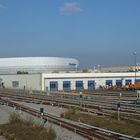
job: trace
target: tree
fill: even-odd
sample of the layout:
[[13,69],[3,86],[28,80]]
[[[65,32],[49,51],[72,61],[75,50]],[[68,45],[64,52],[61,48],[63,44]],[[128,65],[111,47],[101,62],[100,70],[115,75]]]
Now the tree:
[[83,68],[82,71],[83,73],[87,73],[88,72],[88,68]]

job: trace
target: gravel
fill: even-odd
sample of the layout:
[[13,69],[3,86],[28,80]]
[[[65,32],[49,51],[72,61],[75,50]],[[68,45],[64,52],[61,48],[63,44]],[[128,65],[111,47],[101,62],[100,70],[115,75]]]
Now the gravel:
[[14,111],[14,109],[6,106],[4,105],[0,105],[0,124],[4,124],[8,122],[9,116],[12,111]]
[[48,113],[53,114],[57,116],[61,116],[59,115],[67,111],[67,109],[65,108],[55,106],[49,105],[37,104],[31,103],[21,102],[17,102],[17,103],[30,107],[35,109],[40,110],[40,108],[44,108],[44,111]]

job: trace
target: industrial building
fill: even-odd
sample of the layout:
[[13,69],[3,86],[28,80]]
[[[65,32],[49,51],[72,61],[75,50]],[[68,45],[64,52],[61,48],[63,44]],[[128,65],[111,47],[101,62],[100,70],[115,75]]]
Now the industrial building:
[[[0,59],[0,87],[3,88],[26,89],[30,90],[54,91],[58,91],[83,90],[94,90],[100,88],[104,88],[112,86],[117,87],[119,88],[128,84],[134,83],[135,79],[140,82],[140,72],[115,72],[105,73],[101,72],[95,73],[96,72],[89,73],[85,73],[79,72],[78,73],[77,68],[79,64],[78,60],[70,58],[49,58],[34,57],[30,58],[5,58]],[[7,62],[7,63],[2,62],[4,61]],[[21,73],[16,72],[21,71]],[[26,73],[22,73],[23,71]]]
[[140,71],[140,66],[136,65],[136,67],[134,66],[124,66],[110,67],[104,67],[100,68],[100,71],[103,72],[134,72],[135,71],[135,67],[137,72]]

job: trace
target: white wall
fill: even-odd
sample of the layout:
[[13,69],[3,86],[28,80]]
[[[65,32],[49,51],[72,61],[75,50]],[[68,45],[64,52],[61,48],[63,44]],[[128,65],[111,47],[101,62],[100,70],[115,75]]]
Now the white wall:
[[[24,85],[26,89],[28,89],[41,90],[41,83],[42,85],[41,80],[41,75],[39,74],[17,74],[15,75],[0,75],[0,79],[2,79],[2,81],[4,84],[5,88],[9,88],[20,89],[24,89]],[[19,82],[19,86],[17,87],[13,87],[12,84],[13,81],[17,81]]]

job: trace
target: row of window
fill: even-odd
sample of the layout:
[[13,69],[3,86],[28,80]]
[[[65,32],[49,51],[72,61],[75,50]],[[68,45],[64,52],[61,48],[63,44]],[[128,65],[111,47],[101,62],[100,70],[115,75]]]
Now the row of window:
[[[116,80],[116,86],[121,87],[122,86],[122,82],[124,81],[121,80]],[[113,85],[113,81],[111,80],[106,80],[106,85],[111,86]],[[132,84],[132,80],[128,79],[126,80],[125,81],[125,85],[127,85]],[[136,82],[140,82],[140,79],[136,79]]]
[[[50,84],[50,90],[53,91],[58,90],[58,81],[51,81]],[[80,90],[84,89],[83,83],[84,84],[82,80],[81,81],[77,81],[75,82],[75,86],[76,90]],[[71,81],[63,81],[63,90],[71,90]],[[95,81],[93,80],[89,80],[87,84],[89,90],[94,90],[95,88]],[[116,87],[122,87],[122,80],[116,80]],[[106,80],[106,86],[112,86],[113,84],[113,80]],[[125,85],[132,84],[132,80],[128,80],[130,79],[126,80],[125,81]],[[137,79],[136,82],[140,82],[140,79]]]
[[[58,90],[58,82],[57,81],[53,81],[51,82],[50,83],[50,89],[51,91]],[[71,90],[71,81],[63,81],[63,90]],[[83,88],[83,81],[76,81],[76,90],[82,90]],[[92,81],[88,81],[88,87],[90,90],[95,88],[95,81],[91,80]]]

